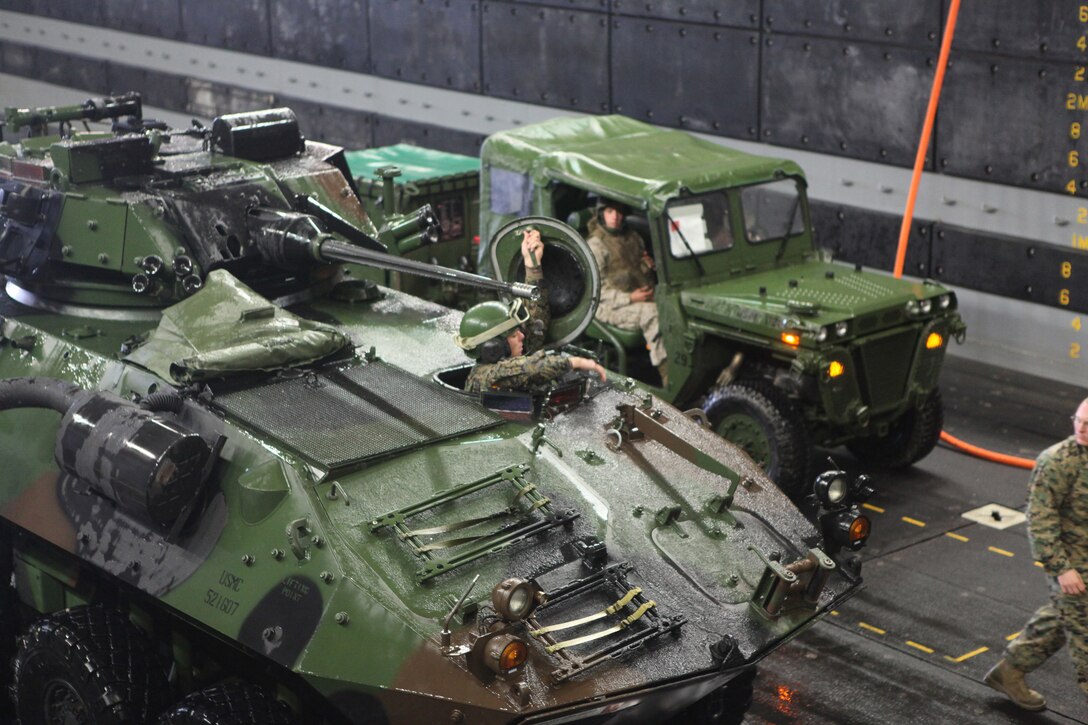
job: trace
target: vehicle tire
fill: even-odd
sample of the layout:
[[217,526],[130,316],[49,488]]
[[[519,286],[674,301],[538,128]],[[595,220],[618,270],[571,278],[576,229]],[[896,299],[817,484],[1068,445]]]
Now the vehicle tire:
[[18,719],[22,725],[64,725],[71,723],[94,725],[144,723],[154,717],[171,700],[165,670],[148,639],[132,625],[122,613],[98,605],[70,609],[39,619],[20,639],[15,659],[12,690]]
[[707,398],[705,410],[714,429],[717,433],[744,450],[788,496],[795,497],[807,494],[808,465],[811,453],[807,432],[799,412],[791,402],[771,385],[757,381],[739,381],[716,389]]
[[262,688],[244,681],[229,681],[212,686],[190,694],[158,719],[158,725],[291,725],[295,722],[289,710]]
[[938,443],[943,425],[943,405],[939,389],[934,389],[917,408],[907,412],[891,425],[888,434],[882,437],[872,436],[847,443],[847,448],[862,462],[885,468],[901,468],[909,466],[927,456]]
[[753,666],[739,675],[721,688],[675,715],[665,722],[665,725],[742,725],[745,715],[752,705],[756,668]]

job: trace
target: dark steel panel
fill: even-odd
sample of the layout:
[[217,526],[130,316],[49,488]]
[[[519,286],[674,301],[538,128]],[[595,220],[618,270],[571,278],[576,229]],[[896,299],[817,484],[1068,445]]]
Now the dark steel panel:
[[944,23],[941,0],[838,0],[764,0],[764,26],[769,30],[810,35],[824,35],[848,41],[864,40],[925,48],[938,46]]
[[1056,191],[1072,178],[1084,179],[1083,164],[1075,170],[1068,167],[1068,152],[1078,147],[1069,134],[1072,121],[1086,122],[1084,111],[1066,110],[1067,92],[1078,88],[1088,105],[1088,83],[1073,83],[1075,66],[1007,58],[983,57],[971,54],[955,60],[947,75],[936,131],[936,160],[941,171],[961,176]]
[[648,122],[737,137],[756,138],[758,121],[759,35],[755,32],[709,26],[616,17],[612,22],[612,81],[614,110]]
[[[110,0],[103,5],[104,24],[112,29],[172,39],[180,39],[182,32],[182,14],[181,6],[185,4],[184,0]],[[127,59],[117,58],[122,61]]]
[[276,57],[350,71],[369,72],[368,21],[368,0],[345,2],[338,0],[272,0],[272,52]]
[[39,47],[37,54],[35,79],[47,83],[85,90],[90,94],[106,94],[110,90],[108,81],[107,62],[53,51]]
[[373,144],[373,114],[352,110],[333,107],[289,97],[277,98],[277,104],[290,107],[295,113],[298,120],[300,129],[305,138],[351,149],[370,148]]
[[384,0],[373,6],[370,18],[371,42],[371,60],[374,73],[379,76],[466,91],[480,91],[480,59],[479,4],[465,0],[453,4],[448,0]]
[[40,14],[44,14],[44,7],[42,3],[31,0],[0,0],[0,9],[8,11],[21,12],[30,14],[34,14],[36,11]]
[[210,119],[220,115],[272,108],[278,105],[276,97],[272,94],[212,82],[186,78],[188,97],[185,110],[196,116]]
[[1088,312],[1088,249],[1064,248],[1020,238],[983,233],[938,223],[933,248],[934,277],[947,284],[965,287],[1001,296],[1079,312]]
[[[605,12],[609,11],[609,0],[509,0],[519,5],[536,6],[550,6],[570,9],[587,10],[594,10]],[[614,6],[618,0],[612,0]]]
[[650,2],[646,0],[613,0],[612,7],[614,14],[718,25],[727,25],[744,28],[757,28],[759,24],[760,0],[733,0],[726,2],[719,0],[657,0]]
[[[836,260],[862,265],[870,268],[887,271],[893,271],[902,220],[901,216],[871,211],[855,207],[812,201],[810,205],[813,226],[817,245],[831,251]],[[905,274],[922,277],[930,276],[930,241],[933,235],[933,222],[915,219],[912,224],[904,267]]]
[[110,92],[117,93],[135,91],[140,93],[145,106],[153,106],[173,111],[186,112],[189,98],[188,84],[185,77],[117,63],[109,63],[108,74]]
[[763,141],[781,145],[904,166],[913,165],[933,75],[936,55],[919,50],[809,38],[775,35],[764,39],[762,97]]
[[484,91],[487,95],[588,112],[606,112],[610,110],[608,67],[608,15],[601,13],[525,6],[504,2],[484,2],[483,7],[483,71]]
[[2,65],[5,73],[25,77],[35,77],[37,48],[16,43],[4,42],[0,44],[0,56],[2,56]]
[[375,114],[373,122],[374,146],[378,147],[401,143],[411,143],[430,148],[471,156],[479,156],[480,148],[485,136],[427,124],[402,120]]
[[92,24],[99,25],[103,23],[103,13],[102,9],[104,0],[45,0],[40,3],[34,3],[32,12],[36,14],[75,23]]
[[1088,27],[1079,20],[1080,3],[1063,0],[963,0],[955,33],[955,48],[960,49],[1026,56],[1041,59],[1083,59],[1086,54],[1075,46],[1077,40],[1088,31]]
[[182,26],[182,39],[190,42],[222,48],[233,51],[267,55],[271,53],[269,0],[185,0],[181,4]]

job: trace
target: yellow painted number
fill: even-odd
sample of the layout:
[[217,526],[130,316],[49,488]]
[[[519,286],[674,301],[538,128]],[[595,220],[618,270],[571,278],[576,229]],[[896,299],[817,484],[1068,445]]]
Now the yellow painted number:
[[1075,180],[1069,180],[1065,186],[1065,190],[1071,195],[1075,195],[1076,191],[1076,184]]
[[1070,344],[1069,356],[1074,359],[1079,359],[1080,355],[1081,347],[1079,343],[1074,343]]
[[1077,211],[1077,224],[1084,224],[1088,223],[1088,208],[1084,207],[1079,207]]
[[1084,36],[1080,36],[1076,42],[1076,47],[1084,52],[1088,47],[1088,37]]
[[1075,331],[1080,331],[1082,327],[1081,318],[1078,316],[1072,320],[1071,325]]
[[1078,122],[1073,122],[1070,127],[1070,131],[1069,134],[1071,139],[1076,140],[1080,139],[1081,133],[1081,124]]
[[1068,165],[1071,167],[1075,167],[1079,166],[1079,151],[1073,150],[1068,153]]
[[1074,80],[1078,82],[1083,82],[1085,79],[1085,67],[1081,66],[1075,69]]
[[1061,274],[1063,278],[1067,279],[1071,278],[1072,268],[1071,262],[1067,261],[1063,261],[1061,264]]
[[1060,292],[1059,297],[1059,301],[1061,305],[1066,306],[1069,304],[1070,300],[1069,290],[1063,288]]
[[1079,8],[1079,16],[1080,22],[1088,22],[1088,5],[1081,5]]

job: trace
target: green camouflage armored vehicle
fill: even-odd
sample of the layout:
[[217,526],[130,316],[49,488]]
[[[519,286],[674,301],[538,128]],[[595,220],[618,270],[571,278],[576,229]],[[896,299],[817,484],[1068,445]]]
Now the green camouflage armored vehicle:
[[[126,95],[68,107],[8,110],[0,160],[0,451],[0,582],[0,598],[17,715],[23,723],[558,723],[739,722],[750,697],[752,665],[854,593],[861,584],[857,555],[870,530],[856,505],[870,492],[865,480],[830,471],[815,479],[811,522],[737,449],[652,394],[574,377],[542,391],[471,397],[456,386],[467,374],[463,352],[453,344],[461,313],[360,279],[361,264],[532,298],[539,291],[409,260],[402,256],[434,242],[437,218],[428,208],[372,226],[350,182],[340,149],[305,140],[288,108],[222,117],[206,128],[173,131],[141,118],[138,97]],[[497,244],[534,222],[548,243],[545,257],[586,264],[584,242],[560,223],[540,221],[507,224]],[[558,326],[573,336],[594,308],[575,299],[567,305],[583,322]],[[113,118],[113,130],[77,131],[72,123]],[[39,135],[12,139],[26,125]]]
[[[814,245],[803,172],[795,163],[738,152],[680,131],[662,129],[620,116],[557,119],[491,135],[483,144],[480,170],[480,235],[484,240],[512,219],[531,213],[568,221],[583,233],[598,197],[622,202],[634,210],[627,222],[640,231],[656,264],[656,301],[668,357],[668,385],[653,392],[680,406],[701,405],[719,433],[744,448],[788,493],[804,492],[813,447],[845,444],[864,461],[891,467],[907,466],[928,454],[936,444],[944,421],[938,382],[947,344],[965,333],[952,292],[929,280],[915,282],[834,262]],[[659,379],[644,357],[642,335],[595,321],[580,344],[597,349],[609,366],[656,385]],[[503,280],[522,274],[514,245],[482,249],[480,267]],[[446,189],[456,176],[448,173],[428,180],[416,169],[412,179],[413,197],[439,205],[454,197]],[[397,147],[364,152],[388,166],[398,163]],[[359,158],[355,173],[374,170],[374,162]],[[403,156],[408,164],[421,156]]]

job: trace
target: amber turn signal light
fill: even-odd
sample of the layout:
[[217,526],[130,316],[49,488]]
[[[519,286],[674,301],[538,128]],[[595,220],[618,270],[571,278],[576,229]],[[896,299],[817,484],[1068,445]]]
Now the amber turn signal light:
[[943,343],[943,336],[936,332],[931,332],[928,336],[925,344],[927,349],[933,349],[940,348]]
[[487,644],[484,659],[490,669],[499,674],[504,674],[517,669],[524,664],[528,656],[528,646],[524,641],[513,636],[507,634],[494,637]]
[[830,378],[835,378],[841,376],[845,371],[845,367],[840,361],[832,361],[828,367],[828,374]]
[[793,347],[799,346],[800,342],[800,333],[789,331],[783,331],[781,334],[781,339],[784,343]]

